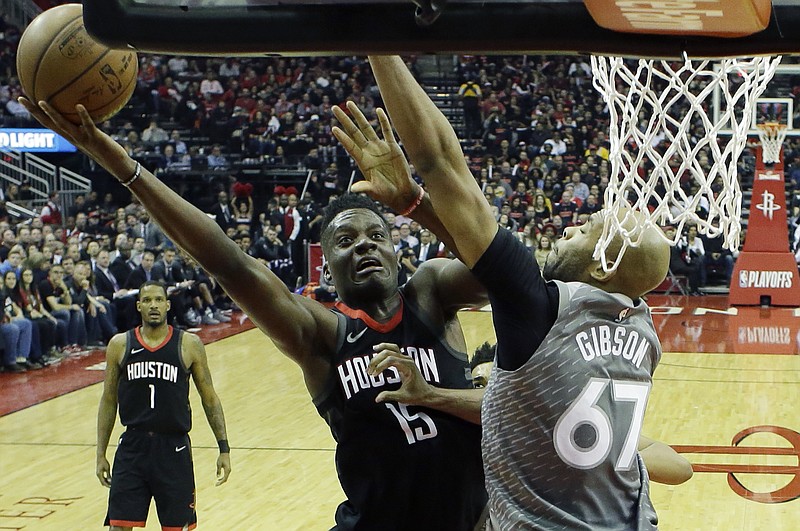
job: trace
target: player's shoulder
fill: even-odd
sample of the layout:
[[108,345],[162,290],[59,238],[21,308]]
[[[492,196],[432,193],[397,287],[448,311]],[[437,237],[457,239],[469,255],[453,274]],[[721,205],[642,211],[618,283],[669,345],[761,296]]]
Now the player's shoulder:
[[114,335],[109,341],[107,348],[120,348],[124,349],[126,347],[127,341],[128,332],[121,332]]
[[181,333],[181,345],[184,350],[188,349],[193,350],[200,349],[204,348],[204,344],[198,335],[190,332],[184,331],[180,331],[176,330],[176,333]]

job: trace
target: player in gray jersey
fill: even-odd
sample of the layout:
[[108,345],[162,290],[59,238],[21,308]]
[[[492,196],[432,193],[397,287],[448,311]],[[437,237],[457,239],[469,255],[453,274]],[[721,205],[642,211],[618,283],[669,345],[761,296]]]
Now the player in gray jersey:
[[[543,268],[546,281],[522,244],[506,230],[500,230],[464,159],[460,144],[450,124],[419,86],[399,57],[370,57],[371,65],[385,102],[409,157],[426,183],[434,209],[451,237],[458,256],[488,288],[498,342],[496,362],[482,406],[482,450],[490,510],[489,529],[579,529],[583,530],[656,529],[657,519],[649,498],[647,473],[636,450],[651,382],[661,351],[648,309],[641,296],[659,284],[666,275],[670,249],[654,228],[644,229],[639,246],[628,250],[615,270],[609,273],[591,256],[602,229],[602,213],[595,213],[585,225],[568,228]],[[347,104],[355,123],[340,109],[333,110],[344,128],[333,131],[367,176],[367,180],[352,189],[367,192],[384,201],[386,193],[413,197],[419,191],[407,167],[389,156],[384,164],[364,164],[365,154],[394,153],[395,142],[387,116],[379,109],[378,114],[385,140],[378,139],[354,104]],[[606,254],[612,258],[621,246],[614,241]]]
[[[679,485],[691,479],[693,472],[691,463],[665,443],[640,435],[638,449],[646,468],[651,481],[671,485]],[[470,367],[475,387],[485,387],[490,377],[494,364],[495,345],[484,342],[475,352],[470,361]]]

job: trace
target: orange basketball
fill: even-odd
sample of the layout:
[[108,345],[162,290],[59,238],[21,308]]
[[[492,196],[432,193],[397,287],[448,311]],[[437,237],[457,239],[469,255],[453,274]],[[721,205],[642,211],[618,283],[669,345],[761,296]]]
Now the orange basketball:
[[119,111],[128,101],[136,86],[138,67],[137,55],[131,50],[113,50],[97,42],[89,36],[84,26],[81,4],[66,4],[48,10],[36,17],[25,30],[19,43],[17,58],[17,69],[20,83],[25,94],[34,103],[44,100],[74,123],[81,123],[75,109],[76,104],[83,104],[96,123],[109,118]]

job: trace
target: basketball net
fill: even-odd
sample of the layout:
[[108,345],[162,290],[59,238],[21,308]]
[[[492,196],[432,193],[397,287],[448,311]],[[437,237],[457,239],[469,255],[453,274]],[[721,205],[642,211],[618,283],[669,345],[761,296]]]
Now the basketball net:
[[759,138],[761,143],[762,151],[762,159],[763,163],[768,165],[780,162],[780,152],[787,133],[786,125],[774,122],[765,122],[767,123],[757,124]]
[[[723,235],[725,246],[732,250],[738,248],[742,197],[737,175],[737,162],[745,146],[756,100],[762,94],[780,62],[780,56],[713,60],[685,58],[681,61],[653,60],[628,60],[618,57],[592,56],[593,84],[606,100],[610,116],[610,156],[611,170],[604,196],[604,226],[594,254],[607,272],[616,269],[626,249],[640,245],[647,227],[673,225],[678,229],[672,239],[658,231],[671,245],[677,244],[687,223],[696,224],[700,233],[713,237]],[[716,89],[722,95],[719,117],[715,123],[706,110]],[[617,235],[622,238],[618,254],[608,257],[605,253]],[[708,216],[702,217],[696,212],[705,199],[708,203]],[[729,139],[720,134],[721,130],[733,131]]]

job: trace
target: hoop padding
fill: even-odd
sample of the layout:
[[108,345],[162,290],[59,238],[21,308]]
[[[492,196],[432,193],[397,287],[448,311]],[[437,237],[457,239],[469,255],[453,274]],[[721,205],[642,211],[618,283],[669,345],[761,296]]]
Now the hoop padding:
[[[737,162],[745,146],[755,103],[771,80],[781,56],[715,60],[686,58],[682,61],[650,60],[628,60],[618,57],[592,56],[593,84],[606,100],[610,116],[609,132],[611,173],[604,197],[604,219],[603,232],[594,252],[594,258],[601,261],[606,272],[616,269],[626,248],[640,245],[646,228],[673,224],[678,230],[671,240],[659,229],[660,234],[672,245],[677,244],[686,223],[697,224],[699,232],[713,237],[723,234],[725,246],[732,250],[738,248],[742,196],[737,174]],[[714,123],[709,114],[715,86],[723,97],[719,119]],[[620,251],[610,259],[605,254],[617,234],[622,237]],[[708,202],[708,215],[704,218],[696,212],[706,198]],[[718,132],[727,128],[734,132],[728,140]],[[642,215],[623,207],[629,204]],[[698,187],[692,194],[691,185]]]
[[758,134],[762,148],[762,159],[764,164],[774,164],[780,162],[780,154],[783,143],[787,134],[787,127],[783,124],[772,122],[768,122],[761,124],[757,124]]

